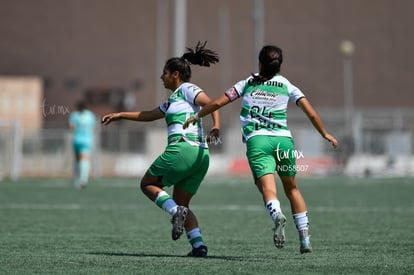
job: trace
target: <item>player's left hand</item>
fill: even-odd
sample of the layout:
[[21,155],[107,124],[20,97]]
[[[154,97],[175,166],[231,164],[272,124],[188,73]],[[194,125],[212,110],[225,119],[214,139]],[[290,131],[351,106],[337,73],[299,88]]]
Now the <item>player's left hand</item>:
[[208,137],[207,138],[207,143],[213,143],[215,144],[219,142],[220,140],[219,129],[217,128],[212,128],[210,132]]
[[186,121],[185,121],[183,125],[183,129],[189,128],[187,127],[192,123],[194,124],[198,121],[193,117],[188,118]]

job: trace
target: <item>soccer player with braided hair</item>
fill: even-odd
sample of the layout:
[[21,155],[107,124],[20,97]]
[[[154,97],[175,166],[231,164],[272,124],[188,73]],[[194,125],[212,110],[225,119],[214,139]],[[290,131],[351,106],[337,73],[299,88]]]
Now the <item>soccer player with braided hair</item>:
[[[194,257],[207,257],[207,247],[204,243],[197,219],[189,205],[192,198],[196,193],[207,172],[209,165],[209,155],[207,138],[218,139],[220,125],[218,111],[212,113],[213,126],[208,137],[203,134],[203,129],[201,120],[185,129],[182,127],[185,121],[199,111],[210,99],[202,89],[193,83],[189,82],[191,77],[190,63],[208,67],[220,60],[215,52],[205,48],[206,43],[199,43],[194,49],[188,48],[182,57],[173,57],[166,61],[161,78],[166,89],[171,91],[169,98],[158,107],[148,111],[130,112],[123,112],[108,114],[102,117],[102,123],[106,125],[113,121],[124,119],[138,121],[152,121],[164,118],[168,129],[168,143],[164,151],[151,165],[141,180],[141,191],[158,206],[172,216],[172,240],[178,240],[185,230],[192,249],[187,255]],[[172,198],[163,188],[173,186]]]
[[242,99],[240,116],[243,140],[246,144],[246,153],[256,186],[261,194],[267,212],[274,223],[273,241],[277,248],[283,248],[285,241],[284,227],[286,222],[286,218],[282,211],[277,195],[274,173],[277,172],[282,182],[285,193],[290,202],[293,219],[299,233],[300,247],[300,253],[307,253],[312,252],[309,233],[309,224],[307,206],[298,187],[296,179],[296,157],[293,139],[287,124],[287,107],[290,100],[300,107],[323,138],[331,143],[335,149],[338,144],[336,138],[327,132],[320,117],[303,93],[287,79],[280,74],[281,67],[283,60],[282,50],[278,47],[273,45],[267,45],[262,48],[259,54],[259,73],[253,74],[246,79],[240,81],[218,98],[207,104],[197,113],[186,121],[183,127],[191,127],[191,123],[196,123],[200,118],[217,110],[223,106],[240,98]]

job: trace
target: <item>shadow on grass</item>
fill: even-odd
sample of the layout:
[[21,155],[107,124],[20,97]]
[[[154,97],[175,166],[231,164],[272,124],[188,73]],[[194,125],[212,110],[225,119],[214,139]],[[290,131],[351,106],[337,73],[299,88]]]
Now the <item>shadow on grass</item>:
[[[193,257],[189,257],[184,255],[166,254],[158,254],[138,253],[128,253],[118,252],[120,253],[114,252],[91,252],[87,254],[96,255],[112,256],[127,257],[157,257],[161,258],[165,257],[178,258],[176,257],[189,258],[195,258]],[[202,259],[217,259],[233,261],[241,261],[245,259],[243,257],[227,256],[208,256]]]

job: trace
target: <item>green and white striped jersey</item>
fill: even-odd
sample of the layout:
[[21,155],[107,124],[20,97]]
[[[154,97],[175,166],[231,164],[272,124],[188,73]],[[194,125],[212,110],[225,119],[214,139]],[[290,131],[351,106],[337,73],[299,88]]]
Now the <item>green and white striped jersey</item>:
[[242,129],[243,140],[247,140],[253,136],[258,135],[283,136],[291,137],[291,133],[287,126],[287,108],[289,100],[296,103],[301,98],[305,96],[297,87],[292,84],[284,77],[277,73],[273,78],[267,81],[260,83],[254,81],[252,76],[238,82],[230,89],[225,92],[226,96],[232,101],[242,96],[241,110],[240,117]]
[[169,97],[164,103],[159,106],[160,110],[165,114],[165,118],[168,128],[168,137],[175,136],[182,137],[185,141],[194,146],[198,146],[206,148],[208,147],[203,134],[202,122],[201,118],[195,125],[190,124],[187,129],[183,129],[183,125],[186,120],[200,110],[202,108],[195,104],[195,97],[203,90],[196,85],[188,82],[185,82],[178,87]]

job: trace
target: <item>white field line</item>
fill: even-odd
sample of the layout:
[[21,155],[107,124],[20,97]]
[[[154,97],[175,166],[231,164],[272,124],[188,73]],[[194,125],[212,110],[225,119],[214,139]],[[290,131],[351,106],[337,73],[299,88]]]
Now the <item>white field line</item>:
[[[0,204],[0,209],[29,210],[130,210],[147,209],[153,207],[150,203],[145,205],[141,204],[136,204],[114,205],[109,204],[93,205],[67,204],[48,204],[26,203],[6,203],[4,204]],[[360,206],[340,206],[336,207],[332,206],[309,206],[308,208],[310,212],[322,212],[320,213],[329,212],[354,213],[383,213],[387,212],[402,213],[410,213],[414,212],[414,207],[394,207]],[[235,205],[197,205],[191,206],[191,209],[202,211],[265,211],[265,208],[259,205]]]
[[82,208],[79,204],[43,204],[23,203],[9,203],[7,204],[0,204],[0,209],[15,209],[20,210],[18,209],[25,210],[77,210]]

